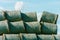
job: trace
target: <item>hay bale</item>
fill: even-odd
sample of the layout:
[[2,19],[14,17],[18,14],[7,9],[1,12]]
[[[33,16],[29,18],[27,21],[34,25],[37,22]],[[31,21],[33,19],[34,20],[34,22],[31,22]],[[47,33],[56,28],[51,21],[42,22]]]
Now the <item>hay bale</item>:
[[41,24],[40,26],[39,22],[25,22],[24,25],[27,32],[28,33],[41,33]]
[[0,11],[0,21],[5,20],[5,16],[4,11]]
[[8,25],[7,20],[3,20],[5,21],[0,21],[0,34],[5,33],[9,33],[9,29]]
[[53,36],[51,35],[39,35],[37,36],[38,40],[55,40]]
[[46,22],[56,24],[57,22],[58,15],[56,14],[55,14],[48,12],[44,11],[42,16],[40,22]]
[[26,22],[38,21],[37,20],[37,16],[36,12],[30,12],[28,13],[21,13],[22,15],[22,20]]
[[7,14],[5,15],[8,20],[9,21],[13,22],[14,21],[20,21],[21,19],[21,15],[20,11],[6,11],[5,13]]
[[57,34],[57,26],[58,25],[49,23],[43,22],[41,22],[41,30],[42,34]]
[[60,40],[60,35],[54,35],[55,40]]
[[3,36],[3,40],[20,40],[19,34],[4,34]]
[[21,40],[37,40],[37,38],[36,34],[20,34],[20,36]]
[[23,32],[21,33],[25,32],[25,28],[23,22],[24,21],[19,21],[15,22],[9,22],[10,33],[20,33]]

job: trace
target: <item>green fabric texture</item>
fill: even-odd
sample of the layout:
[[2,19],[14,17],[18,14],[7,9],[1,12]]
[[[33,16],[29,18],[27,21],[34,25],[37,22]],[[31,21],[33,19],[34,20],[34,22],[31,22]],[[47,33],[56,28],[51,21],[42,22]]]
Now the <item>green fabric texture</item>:
[[3,39],[6,40],[20,40],[20,38],[18,34],[4,34],[4,35]]
[[24,25],[26,29],[27,33],[41,33],[41,26],[39,22],[25,22]]
[[21,33],[25,32],[25,28],[23,22],[24,21],[18,21],[16,22],[9,22],[9,25],[10,33],[20,33],[23,32]]
[[55,40],[54,37],[55,36],[49,35],[39,35],[37,36],[38,40]]
[[0,34],[5,33],[9,33],[9,29],[8,25],[7,20],[3,21],[0,21]]
[[11,22],[16,21],[20,21],[21,19],[21,12],[19,11],[5,11],[5,15],[9,22],[10,21]]
[[41,22],[41,33],[44,34],[57,34],[57,25],[55,24],[43,22]]
[[56,14],[55,14],[48,12],[44,11],[41,18],[40,22],[46,22],[56,24],[57,22],[58,15]]
[[21,13],[22,19],[23,21],[28,22],[37,21],[37,16],[36,12],[31,12],[27,13]]
[[37,38],[36,34],[20,34],[21,40],[37,40]]
[[5,15],[4,11],[0,11],[0,21],[5,20]]

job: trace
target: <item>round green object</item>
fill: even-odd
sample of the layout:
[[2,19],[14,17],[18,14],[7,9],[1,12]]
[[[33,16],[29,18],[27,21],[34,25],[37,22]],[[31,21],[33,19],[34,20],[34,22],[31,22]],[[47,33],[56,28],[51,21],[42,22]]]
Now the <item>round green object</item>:
[[7,33],[9,33],[9,27],[7,21],[8,20],[3,20],[5,21],[0,21],[0,34]]
[[43,22],[43,24],[41,21],[41,33],[44,34],[57,34],[57,25],[55,24]]
[[27,33],[41,33],[41,26],[39,22],[25,22],[24,25],[26,29]]
[[38,21],[37,20],[37,16],[36,12],[30,12],[28,13],[21,13],[22,15],[22,20],[26,22]]
[[49,35],[39,35],[37,36],[38,40],[55,40],[54,37],[55,36]]
[[19,34],[4,34],[3,36],[3,40],[20,40],[20,38]]
[[10,33],[21,33],[25,32],[25,28],[23,22],[24,21],[18,21],[16,22],[9,22],[9,25]]
[[5,20],[5,16],[4,11],[0,11],[0,21],[1,21]]
[[8,21],[12,22],[16,21],[20,21],[21,19],[21,12],[19,11],[5,11],[5,15],[8,20]]
[[56,14],[55,14],[48,12],[44,11],[41,18],[40,22],[46,22],[56,24],[57,22],[58,15]]
[[37,40],[37,38],[36,34],[20,34],[21,40]]

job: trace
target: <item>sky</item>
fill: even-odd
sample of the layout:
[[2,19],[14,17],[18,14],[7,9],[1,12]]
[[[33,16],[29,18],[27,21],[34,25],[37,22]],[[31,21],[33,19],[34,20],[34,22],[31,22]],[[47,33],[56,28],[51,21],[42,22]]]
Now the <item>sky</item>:
[[21,10],[21,12],[37,12],[38,20],[39,21],[42,13],[43,11],[47,11],[53,13],[54,14],[58,14],[58,16],[59,14],[57,23],[58,29],[58,34],[60,34],[60,0],[0,0],[0,10]]

